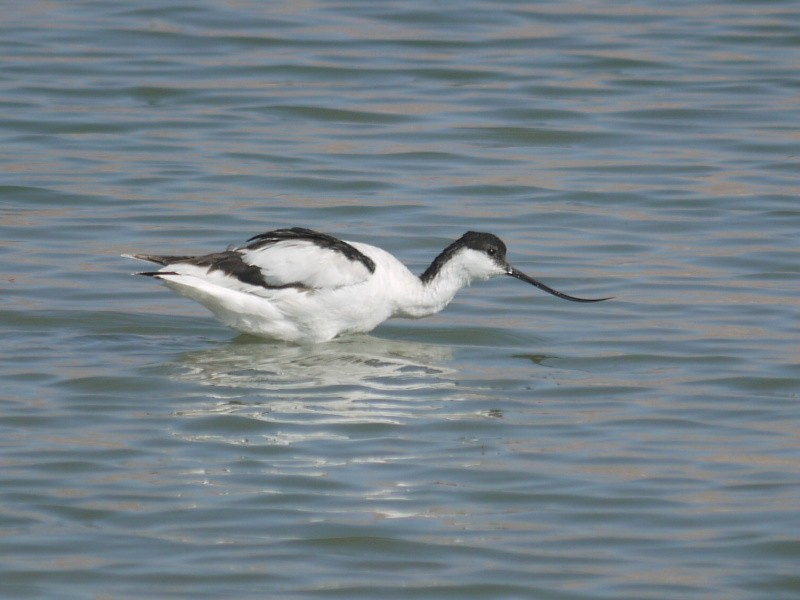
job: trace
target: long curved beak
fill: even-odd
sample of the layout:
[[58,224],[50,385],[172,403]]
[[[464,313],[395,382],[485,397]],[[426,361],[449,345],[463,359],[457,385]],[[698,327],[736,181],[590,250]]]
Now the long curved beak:
[[546,292],[555,296],[569,301],[586,303],[597,302],[611,299],[612,297],[588,299],[589,298],[581,298],[568,295],[553,289],[546,285],[508,265],[508,267],[506,274],[510,276],[526,282]]

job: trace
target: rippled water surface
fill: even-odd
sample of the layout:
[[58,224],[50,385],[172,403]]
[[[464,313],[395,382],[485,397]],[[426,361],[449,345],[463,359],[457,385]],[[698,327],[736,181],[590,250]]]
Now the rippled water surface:
[[[10,3],[0,21],[0,349],[0,596],[14,598],[599,598],[800,598],[800,251],[800,32],[800,10],[794,2],[461,2],[56,1]],[[593,306],[567,303],[509,278],[473,285],[435,318],[389,322],[370,334],[307,347],[267,343],[231,332],[193,304],[134,271],[121,252],[193,253],[221,249],[268,229],[298,224],[391,250],[419,274],[441,247],[467,230],[491,231],[506,240],[513,265],[570,294],[616,298]]]

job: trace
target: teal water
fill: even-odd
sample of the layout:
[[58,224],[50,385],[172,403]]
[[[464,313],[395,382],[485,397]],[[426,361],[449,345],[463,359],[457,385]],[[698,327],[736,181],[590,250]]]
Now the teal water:
[[[637,3],[410,2],[52,2],[7,5],[0,23],[0,252],[0,596],[11,598],[542,598],[546,599],[793,598],[800,596],[800,296],[799,9],[795,2]],[[440,315],[420,321],[390,321],[371,334],[311,347],[284,346],[235,335],[190,302],[147,279],[128,276],[138,266],[119,257],[122,252],[200,252],[220,249],[268,229],[296,225],[383,246],[420,273],[441,247],[467,230],[491,231],[507,241],[511,263],[566,293],[617,298],[594,306],[565,303],[510,278],[473,285]]]

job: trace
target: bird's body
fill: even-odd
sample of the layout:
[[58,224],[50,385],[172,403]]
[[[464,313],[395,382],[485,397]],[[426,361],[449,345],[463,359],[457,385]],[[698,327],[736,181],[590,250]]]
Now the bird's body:
[[204,305],[223,323],[239,331],[262,337],[298,343],[322,342],[344,334],[369,332],[391,317],[420,318],[441,311],[462,287],[473,281],[504,274],[522,279],[558,296],[575,301],[591,301],[564,295],[516,271],[505,262],[506,248],[502,241],[492,234],[469,232],[445,249],[419,278],[392,255],[378,247],[356,242],[347,242],[307,229],[294,228],[274,230],[251,238],[245,246],[207,255],[195,256],[128,255],[162,265],[159,271],[142,273],[159,279],[176,292]]

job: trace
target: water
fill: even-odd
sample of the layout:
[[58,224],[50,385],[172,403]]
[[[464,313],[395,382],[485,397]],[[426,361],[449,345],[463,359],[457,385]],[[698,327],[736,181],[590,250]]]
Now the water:
[[[0,410],[0,596],[12,598],[358,598],[797,598],[800,594],[800,358],[798,299],[800,10],[794,2],[655,3],[387,2],[54,2],[9,4],[0,23],[0,252],[2,383]],[[371,334],[311,347],[283,346],[238,336],[153,281],[134,277],[121,252],[196,252],[220,249],[270,228],[301,225],[387,248],[420,273],[444,245],[468,229],[490,231],[505,239],[513,265],[570,294],[617,298],[594,306],[562,302],[510,278],[474,285],[440,315],[421,321],[391,321]]]

